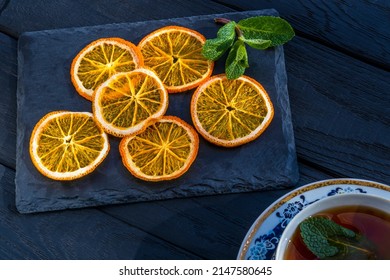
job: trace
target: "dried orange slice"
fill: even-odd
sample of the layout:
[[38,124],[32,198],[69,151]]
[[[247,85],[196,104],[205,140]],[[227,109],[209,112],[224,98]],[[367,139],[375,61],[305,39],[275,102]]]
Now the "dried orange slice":
[[200,84],[204,80],[211,76],[214,64],[211,60],[207,60],[201,53],[204,44],[206,40],[204,36],[196,31],[184,27],[176,26],[166,26],[151,33],[144,37],[140,42],[138,46],[144,58],[144,65],[156,72],[170,93],[176,92],[180,92],[194,88]]
[[136,46],[130,42],[120,38],[102,38],[92,42],[82,49],[73,60],[71,67],[71,80],[78,93],[87,99],[92,101],[92,94],[94,90],[111,76],[119,72],[126,72],[131,71],[143,65],[142,55]]
[[168,106],[168,94],[164,86],[155,73],[150,70],[141,68],[129,72],[116,74],[103,83],[94,93],[93,98],[93,112],[97,122],[101,125],[106,132],[115,136],[120,137],[136,133],[145,127],[151,119],[157,118],[165,114]]
[[30,140],[30,154],[32,161],[35,166],[43,175],[56,180],[71,180],[82,177],[92,172],[101,163],[108,153],[109,149],[108,137],[100,127],[95,122],[91,113],[87,112],[54,111],[44,116],[36,125],[33,130]]
[[198,151],[199,143],[199,138],[194,128],[179,118],[172,116],[164,116],[141,132],[137,135],[125,137],[121,140],[120,147],[120,151],[123,163],[128,170],[135,176],[143,180],[152,181],[170,180],[179,177],[187,171],[195,159]]
[[232,147],[242,145],[255,139],[269,126],[274,114],[274,109],[271,101],[267,93],[260,83],[249,77],[245,76],[232,80],[228,80],[224,74],[214,76],[198,87],[193,96],[191,102],[191,114],[194,125],[198,132],[207,140],[217,145],[228,147]]

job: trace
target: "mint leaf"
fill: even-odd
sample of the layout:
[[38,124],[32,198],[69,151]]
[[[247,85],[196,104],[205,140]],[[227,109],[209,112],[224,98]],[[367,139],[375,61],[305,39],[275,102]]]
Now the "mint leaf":
[[[288,22],[278,17],[270,16],[258,16],[241,20],[237,23],[225,18],[216,18],[214,22],[224,24],[217,33],[217,37],[212,39],[207,39],[202,49],[202,53],[205,58],[215,61],[219,59],[224,53],[230,49],[228,56],[225,63],[225,72],[228,79],[234,79],[239,77],[244,74],[246,68],[249,67],[248,61],[248,57],[245,44],[253,48],[263,50],[273,46],[284,44],[291,39],[295,35],[294,31]],[[239,40],[235,40],[237,36]]]
[[236,24],[234,21],[230,21],[222,27],[221,27],[217,33],[217,38],[211,39],[206,40],[204,45],[202,51],[203,56],[208,59],[214,61],[218,59],[233,45],[235,38],[235,28]]
[[293,38],[295,34],[294,31],[288,22],[283,19],[279,17],[269,16],[258,16],[240,20],[236,26],[241,30],[243,37],[247,40],[258,40],[258,39],[271,41],[270,46],[274,46],[281,45],[287,42]]
[[242,37],[238,38],[253,48],[258,49],[262,49],[260,50],[266,49],[271,46],[272,43],[271,40],[255,39],[248,39],[244,37]]
[[247,52],[245,46],[245,45],[242,41],[238,40],[237,40],[230,51],[226,60],[225,69],[226,75],[228,79],[235,79],[239,77],[244,74],[246,68],[249,67],[248,60]]
[[299,226],[301,233],[300,233],[305,244],[311,252],[321,259],[375,259],[376,257],[373,251],[373,246],[367,239],[351,230],[344,227],[336,223],[325,217],[317,216],[319,217],[311,217],[303,221]]

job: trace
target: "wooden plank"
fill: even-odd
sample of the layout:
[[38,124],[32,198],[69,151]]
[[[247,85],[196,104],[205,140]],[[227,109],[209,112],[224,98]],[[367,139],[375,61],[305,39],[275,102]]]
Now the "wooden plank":
[[[21,215],[16,211],[14,203],[14,171],[0,165],[0,184],[1,188],[0,213],[0,259],[199,259],[234,259],[245,235],[256,218],[266,207],[290,190],[249,193],[188,199],[180,199],[148,203],[143,203],[106,207],[102,207],[100,211],[93,209],[87,209],[26,215]],[[301,164],[301,179],[299,185],[331,177]],[[194,242],[201,239],[203,242]]]
[[51,1],[37,0],[27,0],[23,1],[11,0],[1,13],[0,22],[0,30],[13,36],[18,37],[22,32],[29,31],[69,27],[86,26],[110,23],[142,21],[152,19],[157,19],[172,18],[196,15],[210,14],[222,12],[228,12],[233,10],[222,5],[215,3],[211,4],[205,1],[200,1],[196,2],[192,1],[170,0],[138,1],[86,0],[88,1],[66,0],[55,0]]
[[317,43],[298,37],[285,46],[287,72],[289,76],[289,92],[298,156],[303,159],[323,168],[335,176],[341,176],[375,180],[390,183],[390,102],[389,87],[390,73],[349,57]]
[[[208,259],[232,259],[236,258],[242,242],[251,225],[262,212],[277,199],[291,190],[281,190],[245,193],[194,198],[190,199],[176,199],[163,201],[106,207],[102,210],[116,218],[170,242],[187,249],[193,253]],[[304,164],[300,164],[301,177],[298,186],[320,180],[331,178],[330,175],[320,172]]]
[[44,213],[31,215],[20,215],[15,208],[14,178],[16,173],[11,169],[0,165],[0,245],[0,259],[198,259],[199,257],[183,249],[158,238],[146,232],[122,222],[107,215],[93,208],[80,210]]
[[1,86],[0,101],[0,158],[0,164],[15,168],[15,158],[16,136],[16,97],[17,75],[16,46],[17,44],[16,40],[0,32],[0,82]]
[[[99,208],[107,214],[91,209],[22,216],[16,213],[14,208],[13,179],[14,174],[8,168],[0,167],[2,200],[0,206],[0,256],[6,258],[100,258],[166,258],[170,256],[176,258],[215,258],[222,259],[235,258],[240,244],[251,224],[267,205],[286,191],[280,191],[209,197],[106,207]],[[296,139],[299,155],[305,162],[301,167],[301,184],[334,176],[351,176],[389,182],[389,119],[387,91],[389,77],[387,73],[307,40],[297,37],[285,47],[292,111],[294,119]],[[0,126],[7,131],[13,126],[2,118],[13,113],[4,102]],[[179,256],[173,250],[181,247],[192,251]],[[14,150],[14,146],[1,143],[3,149]],[[326,171],[325,173],[309,167],[306,162]],[[1,93],[10,96],[16,92],[9,89]],[[49,26],[56,26],[56,19],[51,17]],[[12,161],[11,157],[1,155],[0,159]],[[3,63],[0,68],[5,69],[11,64]],[[11,133],[0,137],[14,137]],[[81,235],[86,231],[86,238]]]
[[256,1],[248,0],[234,1],[236,0],[218,0],[217,2],[239,10],[253,10],[269,8],[274,8],[279,11],[280,15],[291,23],[293,27],[297,30],[299,34],[326,44],[351,55],[373,63],[382,67],[388,70],[390,69],[390,48],[388,48],[390,36],[390,1],[384,0],[369,0],[365,1],[347,0],[343,1],[333,0],[261,0]]

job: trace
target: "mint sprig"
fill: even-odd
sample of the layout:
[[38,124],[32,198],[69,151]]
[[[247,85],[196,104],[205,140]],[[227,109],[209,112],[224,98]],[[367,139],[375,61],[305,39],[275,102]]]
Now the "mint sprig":
[[349,229],[344,227],[325,217],[319,216],[313,216],[303,221],[299,226],[302,239],[309,250],[320,259],[377,259],[373,249],[374,247],[372,243],[363,236]]
[[224,18],[216,18],[214,22],[225,24],[218,30],[216,38],[206,40],[201,53],[208,59],[215,61],[219,59],[223,54],[229,50],[225,65],[225,71],[228,79],[235,79],[244,74],[245,69],[249,67],[246,45],[256,49],[263,50],[272,47],[284,44],[293,38],[295,34],[293,29],[288,22],[279,17],[269,16],[258,16],[241,20],[237,23]]

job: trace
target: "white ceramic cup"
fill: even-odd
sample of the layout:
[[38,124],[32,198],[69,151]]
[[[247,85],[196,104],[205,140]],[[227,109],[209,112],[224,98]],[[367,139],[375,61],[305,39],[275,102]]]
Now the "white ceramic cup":
[[328,197],[313,203],[300,211],[298,214],[296,214],[293,218],[288,224],[282,234],[275,254],[275,259],[280,260],[284,259],[285,252],[292,237],[297,228],[301,222],[307,218],[319,213],[324,212],[329,209],[344,206],[362,205],[363,206],[371,207],[390,214],[390,199],[372,195],[364,194],[351,194],[340,194]]

